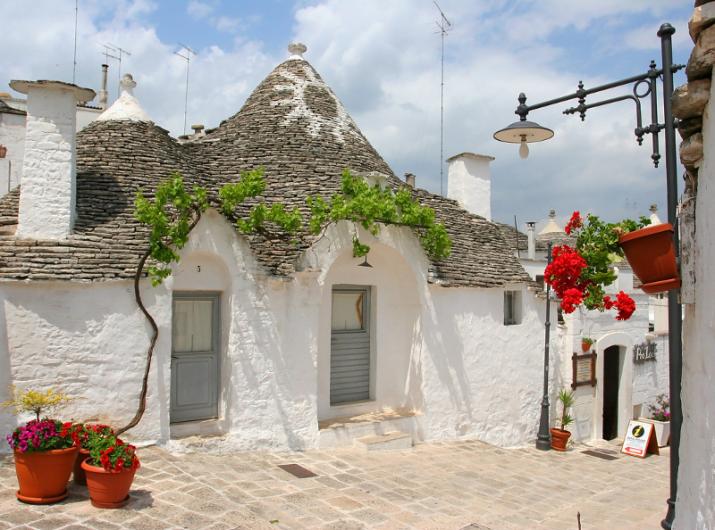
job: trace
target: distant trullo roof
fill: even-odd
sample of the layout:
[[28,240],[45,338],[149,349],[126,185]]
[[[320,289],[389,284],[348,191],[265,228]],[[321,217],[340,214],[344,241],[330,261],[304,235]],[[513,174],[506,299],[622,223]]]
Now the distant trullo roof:
[[[208,188],[212,205],[217,206],[217,192],[224,183],[237,180],[241,172],[261,166],[265,169],[267,201],[276,200],[305,209],[305,196],[318,193],[327,198],[340,189],[341,175],[345,167],[358,174],[379,173],[393,189],[404,186],[361,132],[336,96],[301,54],[305,49],[293,47],[290,58],[276,67],[253,92],[239,112],[194,141],[181,144],[152,122],[113,119],[93,122],[77,135],[77,220],[74,233],[67,241],[17,243],[12,235],[0,235],[0,279],[61,279],[85,281],[130,278],[147,243],[147,229],[133,219],[133,199],[138,188],[149,192],[176,170],[182,173],[189,184],[198,183]],[[420,200],[436,210],[438,218],[445,223],[454,245],[450,258],[430,264],[430,281],[449,286],[491,287],[530,279],[509,250],[497,226],[482,218],[464,211],[456,202],[422,190],[413,191]],[[315,238],[303,233],[296,244],[281,238],[269,240],[261,234],[246,237],[258,261],[270,275],[289,276],[295,271],[302,254]],[[17,223],[17,189],[0,201],[0,228]]]

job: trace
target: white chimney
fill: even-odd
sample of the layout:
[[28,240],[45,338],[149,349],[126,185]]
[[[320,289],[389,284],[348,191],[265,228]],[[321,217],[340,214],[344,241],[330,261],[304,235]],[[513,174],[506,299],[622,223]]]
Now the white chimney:
[[527,234],[528,242],[527,240],[528,248],[528,259],[535,260],[535,245],[536,241],[535,234],[535,222],[527,222]]
[[405,180],[406,184],[413,188],[415,188],[416,184],[416,178],[414,174],[408,172],[404,174],[405,176]]
[[92,100],[96,94],[93,90],[64,82],[43,80],[37,81],[12,80],[9,85],[16,91],[27,95],[27,111],[24,156],[22,170],[22,180],[16,236],[22,238],[45,239],[66,239],[71,233],[75,218],[75,156],[76,104]]
[[455,200],[464,208],[470,212],[491,220],[491,210],[490,201],[491,189],[490,162],[494,160],[494,157],[465,152],[453,156],[447,159],[448,165],[448,180],[447,197]]
[[107,79],[108,73],[108,64],[101,64],[102,74],[101,87],[98,98],[99,106],[102,110],[106,110],[108,103]]

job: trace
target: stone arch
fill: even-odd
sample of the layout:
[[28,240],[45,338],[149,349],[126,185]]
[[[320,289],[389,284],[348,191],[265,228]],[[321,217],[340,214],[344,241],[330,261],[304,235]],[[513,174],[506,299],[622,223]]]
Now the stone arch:
[[[368,258],[371,268],[358,266],[364,259],[353,258],[351,239],[344,236],[340,250],[328,256],[323,256],[323,264],[330,264],[326,270],[321,271],[322,297],[318,338],[318,419],[322,420],[390,409],[403,411],[420,409],[422,405],[421,386],[422,379],[419,358],[421,302],[425,288],[425,277],[415,265],[424,255],[419,247],[416,252],[411,241],[399,241],[406,235],[397,233],[387,238],[389,244],[374,239],[369,242],[371,249]],[[371,399],[367,402],[336,406],[330,406],[331,307],[333,286],[347,284],[371,287]],[[399,251],[400,246],[408,251],[406,255]]]

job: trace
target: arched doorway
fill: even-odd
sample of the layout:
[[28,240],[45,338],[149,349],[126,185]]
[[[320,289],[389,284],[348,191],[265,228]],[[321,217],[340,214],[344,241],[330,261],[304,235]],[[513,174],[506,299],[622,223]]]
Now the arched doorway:
[[603,355],[603,416],[602,437],[606,440],[617,438],[620,419],[619,418],[619,400],[620,394],[619,390],[621,381],[623,361],[621,354],[621,348],[617,345],[613,345],[605,349]]

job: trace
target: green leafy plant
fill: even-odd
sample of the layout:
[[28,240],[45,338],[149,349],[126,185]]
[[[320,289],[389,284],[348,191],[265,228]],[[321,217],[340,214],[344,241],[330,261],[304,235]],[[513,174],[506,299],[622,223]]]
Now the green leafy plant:
[[[423,248],[431,258],[438,260],[449,256],[451,249],[451,240],[443,224],[436,221],[435,213],[432,208],[422,205],[412,197],[412,193],[407,187],[394,191],[389,188],[383,188],[378,184],[370,185],[365,179],[351,174],[348,169],[342,173],[341,191],[335,194],[327,201],[320,196],[309,196],[306,201],[311,213],[307,228],[313,235],[318,235],[329,225],[343,220],[352,222],[360,226],[375,236],[379,234],[381,225],[407,226],[417,230]],[[371,251],[369,245],[362,243],[356,235],[353,239],[353,257],[363,257]]]
[[558,422],[560,425],[559,429],[563,431],[574,422],[574,418],[568,413],[569,409],[573,406],[574,400],[574,391],[563,389],[559,392],[558,399],[562,407],[562,413]]
[[[236,222],[236,226],[239,231],[246,234],[254,233],[263,231],[267,222],[271,222],[277,225],[280,229],[289,234],[294,234],[302,228],[302,217],[297,207],[290,210],[283,204],[276,202],[269,205],[261,201],[252,206],[245,218],[239,217]],[[266,190],[263,167],[243,173],[238,182],[225,184],[219,191],[219,197],[223,213],[227,215],[234,214],[238,206],[242,205],[247,199],[256,198]]]
[[171,273],[170,264],[180,259],[177,253],[186,243],[190,232],[208,206],[206,190],[196,185],[191,193],[187,192],[181,174],[175,173],[171,178],[157,187],[153,200],[147,199],[141,190],[137,194],[135,201],[135,216],[138,221],[150,227],[148,255],[155,261],[146,269],[153,285],[157,286]]
[[582,337],[581,341],[583,342],[581,343],[589,347],[594,344],[594,340],[588,337]]
[[125,469],[138,469],[140,465],[135,446],[126,443],[115,435],[115,434],[100,430],[95,431],[89,430],[85,444],[85,448],[89,450],[90,455],[89,460],[89,464],[95,466],[100,466],[107,471],[119,472]]
[[624,257],[623,251],[619,244],[619,237],[629,232],[642,228],[651,222],[648,218],[642,217],[637,221],[625,219],[617,223],[605,223],[599,217],[589,214],[584,221],[579,212],[575,210],[565,228],[566,233],[576,238],[575,248],[565,245],[558,245],[553,248],[553,259],[547,266],[544,273],[546,283],[550,284],[561,301],[562,310],[566,313],[571,313],[581,304],[588,309],[602,311],[614,308],[617,310],[616,320],[628,320],[636,308],[633,299],[623,291],[618,292],[615,300],[605,293],[605,287],[612,284],[617,278],[612,265]]

